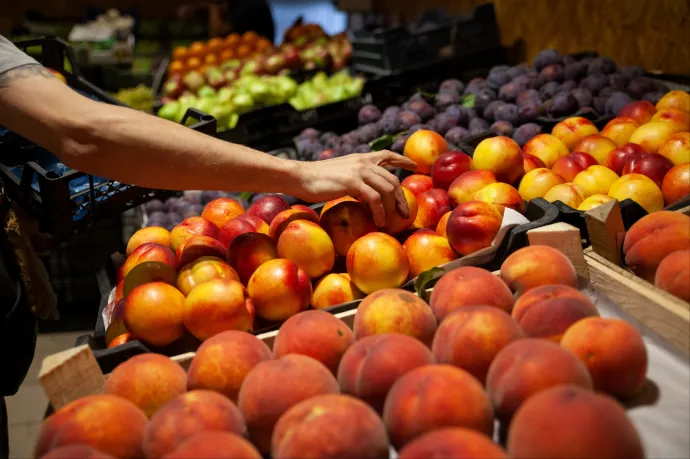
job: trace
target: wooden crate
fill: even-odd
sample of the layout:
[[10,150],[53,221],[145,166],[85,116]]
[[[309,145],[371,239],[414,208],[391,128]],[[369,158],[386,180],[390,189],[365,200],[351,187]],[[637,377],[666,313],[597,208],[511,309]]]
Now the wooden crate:
[[[690,457],[690,439],[687,434],[687,427],[690,423],[690,364],[687,351],[688,327],[683,332],[679,324],[672,333],[665,333],[661,324],[680,320],[683,315],[664,316],[664,310],[650,307],[643,315],[636,311],[640,308],[631,307],[627,297],[613,295],[605,284],[613,281],[599,280],[610,273],[600,274],[597,267],[579,247],[580,241],[579,229],[566,224],[558,223],[528,232],[528,238],[531,244],[549,245],[563,251],[573,262],[577,268],[582,291],[592,299],[603,317],[613,317],[628,321],[640,331],[646,344],[649,360],[647,382],[642,393],[634,399],[626,402],[628,413],[641,435],[648,457]],[[53,408],[58,409],[71,401],[83,396],[102,393],[107,375],[103,375],[89,347],[82,346],[47,357],[44,361],[39,375],[41,383]],[[186,369],[194,356],[194,351],[171,357]],[[352,328],[356,309],[335,314]],[[273,331],[257,336],[271,348],[278,331]]]

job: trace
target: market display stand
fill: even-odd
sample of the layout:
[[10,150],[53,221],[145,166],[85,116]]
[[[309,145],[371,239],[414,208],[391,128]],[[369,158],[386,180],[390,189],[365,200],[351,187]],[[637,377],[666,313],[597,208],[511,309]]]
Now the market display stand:
[[[626,404],[629,414],[643,439],[648,457],[690,457],[690,439],[687,434],[687,427],[690,423],[690,363],[688,359],[688,346],[690,331],[687,325],[690,314],[690,305],[679,300],[671,300],[637,279],[633,280],[593,257],[591,252],[582,252],[579,229],[563,223],[557,223],[529,231],[527,236],[530,244],[546,244],[563,251],[577,267],[581,290],[595,302],[602,316],[619,318],[633,324],[641,333],[646,344],[649,358],[648,379],[642,394]],[[42,363],[39,378],[53,408],[57,409],[78,398],[88,395],[102,393],[107,376],[103,374],[89,346],[84,345],[47,357]],[[355,308],[334,314],[351,328],[357,309]],[[170,357],[186,369],[194,356],[194,351]],[[271,348],[278,331],[271,331],[257,336]]]

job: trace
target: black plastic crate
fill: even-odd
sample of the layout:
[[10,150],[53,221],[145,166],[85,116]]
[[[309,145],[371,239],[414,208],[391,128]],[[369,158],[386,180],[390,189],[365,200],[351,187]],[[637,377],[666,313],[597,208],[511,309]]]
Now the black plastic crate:
[[[0,133],[0,174],[10,197],[39,222],[41,231],[51,234],[59,241],[67,239],[74,234],[91,227],[96,223],[156,197],[171,193],[166,191],[148,189],[98,177],[70,169],[60,163],[51,153],[4,128]],[[81,94],[100,102],[123,106],[124,105],[80,76],[71,48],[63,41],[55,38],[43,38],[16,43],[21,50],[41,48],[36,57],[44,66],[55,69],[65,76],[68,85]],[[191,108],[184,117],[199,121],[189,128],[215,136],[216,119]]]

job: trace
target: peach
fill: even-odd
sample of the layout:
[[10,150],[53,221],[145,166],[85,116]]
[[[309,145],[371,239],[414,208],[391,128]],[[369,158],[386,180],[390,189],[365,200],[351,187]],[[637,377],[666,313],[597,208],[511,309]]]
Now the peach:
[[[565,183],[564,179],[558,174],[546,168],[537,168],[525,174],[521,181],[518,189],[521,196],[525,201],[530,201],[533,199],[540,197],[544,197],[549,190],[555,186]],[[563,159],[567,158],[567,156],[558,160],[556,164]]]
[[308,308],[312,293],[312,286],[308,275],[295,263],[289,260],[277,258],[266,262],[259,266],[249,280],[247,287],[249,295],[253,302],[256,313],[259,317],[272,321],[282,321]]
[[685,301],[690,303],[690,289],[687,288],[690,284],[690,248],[673,252],[669,254],[662,260],[657,269],[655,276],[655,285],[660,288]]
[[293,261],[312,278],[318,278],[332,270],[335,260],[335,252],[333,244],[327,233],[318,224],[305,220],[296,220],[288,224],[280,236],[277,245],[278,257]]
[[369,233],[354,242],[347,253],[346,262],[347,271],[353,282],[362,292],[369,294],[379,290],[400,287],[407,279],[409,272],[409,263],[404,249],[400,243],[391,236],[384,233]]
[[568,150],[573,151],[574,147],[584,138],[590,135],[596,135],[600,133],[592,121],[586,118],[575,116],[566,119],[560,122],[553,127],[551,134],[560,140],[566,146]]
[[321,225],[331,239],[336,253],[341,256],[346,256],[348,251],[354,242],[365,235],[377,231],[377,227],[374,223],[371,213],[365,205],[356,201],[343,201],[343,202],[335,204],[321,214]]
[[573,183],[581,186],[584,190],[583,199],[594,194],[607,194],[614,182],[619,179],[618,175],[606,166],[594,165],[581,172],[573,179]]
[[680,90],[672,90],[667,93],[658,101],[656,105],[656,109],[659,110],[671,108],[681,110],[686,112],[690,112],[690,94],[684,91]]
[[329,209],[337,204],[339,204],[342,202],[359,202],[355,198],[346,195],[340,198],[326,202],[322,208],[320,213],[320,217],[323,217],[324,213]]
[[452,247],[462,256],[468,255],[484,248],[489,247],[501,227],[502,219],[501,215],[495,207],[482,201],[469,201],[460,205],[453,210],[447,224],[446,230],[448,239]]
[[648,360],[645,344],[640,334],[633,326],[622,320],[597,317],[590,317],[581,320],[568,328],[561,341],[561,346],[577,356],[587,367],[592,378],[595,390],[620,398],[628,398],[637,395],[641,390],[645,382]]
[[673,135],[662,145],[658,152],[660,154],[668,158],[676,165],[690,162],[690,132],[681,132]]
[[[484,139],[477,147],[473,155],[472,162],[473,169],[478,170],[486,170],[492,172],[497,180],[504,183],[513,184],[524,174],[522,152],[519,145],[509,137],[501,136]],[[525,151],[538,157],[543,160],[543,158],[531,151]]]
[[266,455],[270,452],[271,440],[275,425],[284,413],[300,402],[319,395],[339,393],[338,383],[328,368],[313,358],[297,354],[290,354],[276,360],[268,360],[258,363],[247,375],[239,391],[238,407],[246,420],[249,432],[249,438],[259,451]]
[[267,223],[260,218],[249,214],[243,214],[226,222],[220,231],[219,241],[227,249],[237,236],[247,233],[254,232],[269,235],[269,227]]
[[261,455],[254,446],[241,436],[232,433],[219,431],[203,431],[189,437],[183,442],[172,452],[166,455],[163,459],[208,459],[231,458],[262,459]]
[[449,151],[440,155],[434,163],[431,170],[431,176],[434,188],[439,188],[447,191],[452,182],[463,173],[469,171],[471,168],[472,161],[470,157],[461,151]]
[[182,337],[184,333],[183,318],[185,297],[178,289],[162,282],[152,282],[137,287],[132,290],[125,300],[124,321],[127,329],[134,337],[152,345],[160,347],[167,345]]
[[268,261],[278,258],[277,249],[275,240],[264,234],[260,233],[246,233],[238,236],[233,242],[229,248],[228,253],[228,262],[236,271],[241,281],[244,285],[248,284],[249,280],[259,266]]
[[657,153],[650,154],[644,154],[634,158],[627,162],[623,170],[624,175],[632,173],[636,173],[644,175],[653,180],[659,188],[662,186],[662,181],[666,174],[674,165],[672,161],[666,157]]
[[400,452],[399,459],[422,459],[446,457],[472,459],[508,459],[506,453],[488,437],[472,430],[458,427],[435,430],[419,437],[406,445]]
[[498,308],[508,313],[513,309],[513,297],[509,288],[499,277],[495,276],[488,271],[480,268],[467,266],[455,269],[442,276],[435,286],[431,294],[429,304],[437,320],[441,322],[452,312],[463,307],[484,305]]
[[523,164],[524,172],[527,173],[535,169],[542,168],[546,167],[543,161],[535,156],[528,154],[523,154]]
[[474,170],[465,173],[458,177],[451,185],[448,192],[450,204],[453,208],[465,202],[473,200],[474,194],[486,186],[498,182],[493,173],[487,170]]
[[576,175],[581,172],[590,167],[598,164],[597,160],[587,153],[579,152],[575,151],[557,160],[552,167],[551,170],[562,178],[563,178],[565,182],[572,182]]
[[418,174],[414,174],[405,178],[401,183],[401,185],[408,189],[416,196],[420,194],[433,188],[433,183],[431,177],[426,175]]
[[292,208],[283,197],[274,194],[262,197],[253,203],[248,210],[248,214],[259,218],[269,225],[271,225],[272,221],[278,214]]
[[396,381],[389,392],[384,405],[383,417],[393,445],[399,450],[408,443],[426,433],[445,427],[462,427],[474,430],[489,436],[493,433],[494,423],[491,405],[480,383],[467,372],[450,365],[437,364],[419,367],[408,372]]
[[253,327],[254,313],[254,307],[252,302],[248,297],[247,290],[239,281],[222,279],[215,279],[196,286],[185,299],[185,308],[184,325],[191,334],[201,341],[205,340],[223,331],[230,330],[251,331]]
[[107,348],[112,348],[126,343],[135,340],[129,332],[127,332],[117,336],[112,340],[108,343]]
[[494,206],[502,216],[506,207],[510,208],[520,213],[524,213],[525,209],[525,204],[522,196],[515,188],[510,185],[503,183],[496,183],[487,186],[475,193],[473,200],[486,202]]
[[282,324],[273,344],[273,355],[276,359],[288,354],[302,354],[318,360],[331,370],[334,375],[336,374],[341,358],[354,341],[354,334],[344,322],[327,312],[315,310],[301,312],[290,318]]
[[690,113],[685,111],[671,108],[667,108],[665,109],[660,109],[652,118],[652,122],[660,122],[668,124],[669,126],[673,128],[674,132],[690,131]]
[[138,247],[145,243],[156,243],[169,248],[170,246],[170,232],[164,228],[152,226],[150,227],[143,228],[135,232],[130,238],[127,244],[126,250],[126,254],[129,255]]
[[185,371],[178,363],[163,355],[150,353],[133,356],[128,360],[118,365],[110,374],[106,382],[104,393],[121,397],[130,401],[140,408],[149,418],[163,406],[173,398],[185,392],[187,376]]
[[434,131],[426,130],[419,130],[410,136],[405,143],[404,152],[404,156],[408,157],[417,164],[415,173],[429,175],[433,165],[437,158],[448,150],[448,146],[443,137]]
[[72,459],[76,458],[85,459],[113,459],[113,456],[105,454],[87,445],[79,444],[71,444],[54,449],[50,452],[40,457],[40,459]]
[[435,188],[419,195],[417,199],[417,205],[418,209],[416,218],[413,227],[420,228],[435,229],[443,215],[451,210],[448,193],[444,190]]
[[436,321],[430,308],[424,301],[414,294],[400,289],[385,289],[376,292],[365,298],[357,309],[353,327],[355,338],[359,339],[376,334],[395,333],[411,336],[430,346],[436,329]]
[[261,362],[272,359],[271,351],[266,344],[250,333],[234,330],[220,332],[203,342],[197,350],[188,370],[187,377],[187,387],[190,391],[200,389],[215,391],[225,396],[236,403],[241,384],[252,369]]
[[522,459],[533,458],[587,458],[610,457],[641,459],[645,457],[643,445],[638,433],[622,406],[610,398],[573,385],[563,385],[545,390],[526,401],[518,411],[509,428],[507,446],[509,457]]
[[455,259],[455,255],[446,238],[433,231],[424,229],[416,232],[409,237],[403,245],[407,255],[410,267],[410,277],[416,277],[423,272],[435,267],[441,266]]
[[428,347],[418,340],[408,336],[396,333],[390,334],[378,334],[365,337],[355,342],[345,353],[342,358],[338,370],[337,377],[342,392],[356,397],[371,405],[378,413],[382,412],[385,399],[394,382],[403,375],[415,368],[434,363],[434,359]]
[[295,204],[297,205],[292,205],[291,208],[297,210],[307,212],[311,214],[315,218],[317,223],[319,222],[319,213],[318,213],[312,208],[308,206],[300,204]]
[[179,269],[188,264],[193,262],[198,259],[204,257],[208,257],[225,258],[226,253],[226,249],[221,242],[216,239],[206,236],[192,236],[179,246],[175,254],[175,266]]
[[656,153],[671,136],[678,131],[672,127],[669,123],[658,121],[653,121],[639,127],[632,135],[629,142],[637,144],[650,153]]
[[586,366],[574,355],[557,344],[543,339],[526,338],[510,343],[500,351],[491,364],[487,376],[486,388],[497,418],[503,423],[509,421],[524,402],[537,394],[551,387],[566,384],[572,384],[587,389],[592,389],[593,383]]
[[177,288],[186,296],[197,286],[214,279],[234,280],[239,282],[239,276],[232,267],[219,258],[213,257],[201,257],[183,267],[180,271],[177,278]]
[[105,395],[89,395],[78,399],[62,407],[43,422],[36,442],[35,457],[42,457],[46,454],[61,447],[76,444],[89,446],[109,456],[125,459],[142,456],[142,442],[148,422],[146,415],[134,404],[128,400],[117,396],[104,394]]
[[205,390],[193,390],[176,397],[158,411],[152,418],[146,431],[143,446],[144,452],[147,459],[161,458],[174,451],[192,436],[205,431],[221,431],[236,434],[242,436],[246,434],[246,424],[238,408],[226,397],[216,392]]
[[333,273],[325,276],[315,285],[313,292],[311,304],[316,309],[323,309],[363,298],[364,295],[351,280],[348,274],[339,274]]
[[635,118],[629,117],[617,117],[608,122],[602,131],[601,135],[610,139],[619,147],[628,143],[631,136],[641,125]]
[[201,217],[190,217],[184,220],[171,231],[170,238],[171,249],[175,251],[188,239],[193,236],[208,236],[218,240],[220,232],[219,228],[213,223]]
[[171,250],[167,247],[157,243],[150,242],[142,244],[129,255],[122,267],[121,272],[122,279],[124,279],[134,267],[144,262],[154,261],[166,264],[174,268],[175,266],[175,256]]
[[[606,164],[610,153],[614,149],[618,146],[614,141],[601,135],[591,135],[583,139],[574,147],[574,151],[586,153],[594,157],[599,164]],[[635,141],[631,140],[629,141],[633,142]]]
[[436,228],[436,233],[446,238],[447,238],[446,230],[447,224],[447,223],[452,212],[450,211],[443,215]]
[[588,317],[600,315],[596,308],[586,295],[575,289],[566,285],[553,284],[555,285],[544,285],[529,290],[516,301],[512,313],[513,317],[527,337],[548,339],[558,343],[567,329],[578,320]]
[[564,184],[554,186],[544,197],[544,199],[550,202],[554,202],[559,201],[569,206],[574,209],[578,207],[587,195],[583,187],[574,183],[566,183]]
[[245,213],[244,209],[238,201],[230,198],[218,198],[209,202],[204,208],[201,217],[215,224],[219,229],[223,227],[226,222],[237,216]]
[[668,205],[675,202],[690,193],[690,163],[683,163],[675,166],[670,170],[667,173],[662,182],[662,193],[664,197],[665,204]]
[[623,252],[627,266],[637,275],[653,283],[657,268],[664,258],[672,252],[690,248],[690,217],[679,213],[668,211],[661,211],[643,217],[630,227],[625,236],[623,247]]
[[627,143],[612,150],[609,155],[605,165],[619,175],[621,175],[626,164],[636,158],[647,153],[641,146],[631,143]]
[[529,154],[541,159],[547,168],[551,168],[555,162],[555,161],[569,153],[569,149],[564,142],[554,135],[548,134],[539,134],[531,139],[524,145],[523,150],[524,154]]
[[313,214],[309,212],[290,208],[276,215],[273,219],[269,228],[269,235],[278,241],[282,233],[291,222],[301,220],[305,220],[313,223],[318,224],[319,219],[313,216]]
[[390,234],[397,234],[410,228],[416,219],[418,211],[417,199],[413,193],[403,186],[402,189],[405,197],[409,212],[409,217],[404,218],[396,212],[391,215],[387,215],[387,221],[385,225],[382,229]]
[[577,210],[584,211],[588,211],[614,199],[607,195],[595,194],[583,200],[577,208]]
[[124,298],[124,279],[120,280],[117,284],[113,301],[116,302],[116,303]]
[[504,261],[500,271],[501,279],[514,291],[519,295],[531,289],[542,285],[557,284],[567,285],[575,288],[579,287],[575,268],[569,259],[561,252],[549,246],[533,245],[518,250],[513,253]]
[[367,404],[350,396],[337,394],[324,394],[302,401],[287,410],[277,422],[271,439],[271,455],[273,459],[302,458],[344,458],[385,459],[389,457],[389,444],[385,426],[377,414]]
[[505,311],[493,306],[469,306],[457,309],[445,318],[439,326],[432,345],[432,351],[437,363],[453,365],[468,372],[477,379],[480,383],[485,384],[488,368],[498,352],[511,342],[523,338],[523,333],[519,326]]
[[657,110],[654,105],[647,101],[639,101],[630,103],[624,107],[617,113],[617,117],[629,117],[634,119],[641,125],[648,123],[656,112]]
[[651,213],[660,210],[664,207],[664,197],[662,192],[653,180],[644,175],[632,173],[624,175],[614,182],[607,195],[616,199],[620,202],[629,198],[636,202],[648,212]]

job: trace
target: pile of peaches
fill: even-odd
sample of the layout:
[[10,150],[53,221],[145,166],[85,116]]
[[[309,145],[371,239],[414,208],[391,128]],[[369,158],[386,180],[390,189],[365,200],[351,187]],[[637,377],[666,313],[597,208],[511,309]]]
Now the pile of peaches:
[[476,267],[461,267],[440,278],[427,302],[411,292],[395,288],[380,290],[368,296],[357,309],[352,328],[335,316],[320,310],[301,311],[283,323],[273,341],[264,342],[250,333],[230,329],[211,337],[200,346],[186,371],[178,362],[159,354],[141,354],[119,365],[108,377],[103,394],[86,396],[63,407],[43,423],[34,454],[39,459],[62,459],[74,457],[171,459],[192,458],[338,458],[387,459],[393,446],[401,459],[441,458],[644,458],[644,444],[621,402],[639,395],[645,384],[648,362],[646,346],[637,329],[623,320],[603,318],[589,297],[580,292],[574,266],[564,254],[550,247],[537,245],[520,249],[507,258],[498,275]]

